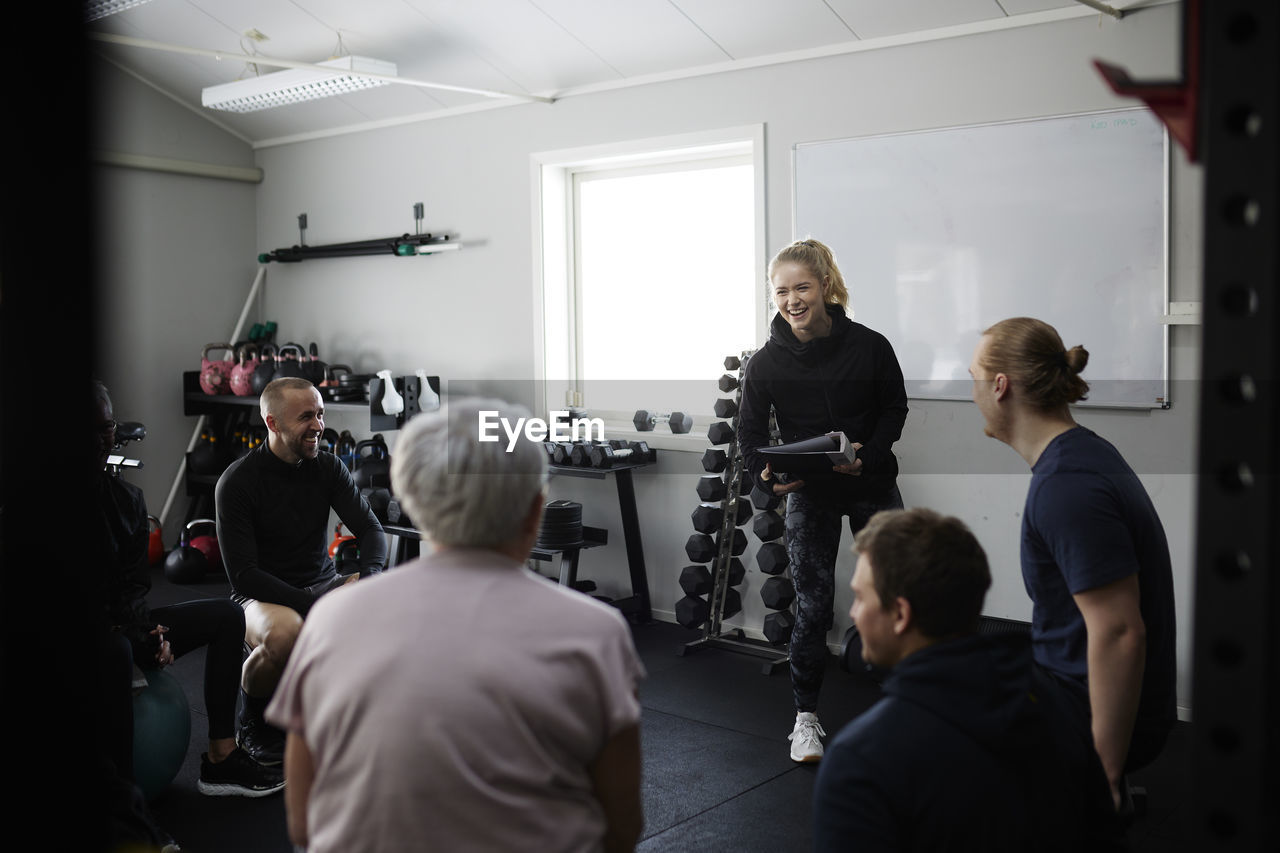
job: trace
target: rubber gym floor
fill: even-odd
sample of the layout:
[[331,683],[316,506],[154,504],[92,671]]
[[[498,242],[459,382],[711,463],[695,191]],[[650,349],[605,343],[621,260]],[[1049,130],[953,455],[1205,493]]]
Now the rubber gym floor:
[[[706,647],[682,656],[679,651],[702,634],[670,623],[655,622],[633,627],[635,642],[649,675],[641,685],[644,828],[638,850],[647,853],[750,853],[754,851],[807,851],[810,847],[810,806],[816,766],[795,764],[789,759],[787,738],[794,718],[786,669],[765,676],[760,658],[725,649]],[[183,765],[169,787],[150,803],[158,822],[190,853],[295,853],[287,836],[282,794],[262,798],[204,797],[196,788],[201,753],[207,748],[207,722],[202,694],[203,649],[174,662],[169,671],[182,684],[192,711],[191,740]],[[1179,723],[1162,757],[1132,779],[1148,791],[1148,809],[1129,831],[1134,853],[1181,851],[1185,806],[1190,803],[1190,723]],[[841,670],[832,655],[818,713],[830,736],[877,700],[880,691],[875,684]],[[229,594],[226,579],[180,586],[169,583],[159,565],[153,570],[152,606]]]

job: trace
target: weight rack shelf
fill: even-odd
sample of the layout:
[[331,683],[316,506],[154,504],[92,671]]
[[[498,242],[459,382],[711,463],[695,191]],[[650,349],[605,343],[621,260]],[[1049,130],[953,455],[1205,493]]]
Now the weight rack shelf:
[[[611,474],[615,475],[619,507],[623,528],[632,595],[611,602],[637,624],[646,624],[652,621],[651,601],[644,557],[632,474],[635,469],[643,467],[657,458],[656,451],[652,451],[652,458],[643,462],[624,464],[611,468],[592,468],[552,464],[548,466],[551,474],[594,479],[604,479]],[[571,581],[576,581],[576,553],[569,570],[572,574]]]
[[[183,387],[184,415],[189,416],[210,415],[222,413],[235,408],[249,408],[255,412],[259,411],[259,396],[213,395],[204,394],[199,385],[199,371],[183,371]],[[369,404],[366,400],[359,402],[325,402],[325,410],[369,411]]]

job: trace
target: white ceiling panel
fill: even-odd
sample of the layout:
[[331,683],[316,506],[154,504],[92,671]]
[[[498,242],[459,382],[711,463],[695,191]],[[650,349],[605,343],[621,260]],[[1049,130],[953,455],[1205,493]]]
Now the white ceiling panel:
[[1006,17],[997,0],[896,0],[889,2],[882,0],[826,0],[830,5],[862,39],[900,35],[906,33]]
[[[1009,15],[1024,14],[1078,6],[1082,5],[1074,0],[999,0],[1000,4]],[[1116,7],[1123,4],[1111,3]]]
[[427,18],[507,76],[521,92],[551,92],[617,77],[616,72],[562,27],[527,0],[470,0],[464,3],[457,0],[406,0]]
[[[619,82],[655,74],[696,72],[699,68],[876,38],[1081,6],[1074,0],[155,0],[89,24],[91,30],[192,48],[313,63],[347,52],[395,63],[401,78],[500,92],[550,95],[575,87]],[[414,118],[440,110],[491,101],[481,95],[401,84],[244,115],[207,110],[208,116],[254,142],[337,131],[367,122]],[[244,62],[96,42],[93,49],[200,112],[202,88],[257,74],[279,73],[280,67],[258,64],[256,71]],[[1112,0],[1117,9],[1134,9],[1174,0]],[[268,37],[258,42],[244,35],[252,29]]]
[[[337,34],[333,29],[287,0],[182,0],[198,8],[212,21],[217,22],[229,37],[216,44],[196,44],[191,46],[225,50],[239,50],[261,54],[270,57],[315,62],[330,58],[337,50]],[[250,30],[257,30],[269,38],[257,43],[243,34]],[[150,5],[173,2],[173,0],[154,0]],[[179,39],[180,43],[189,44],[186,40]]]
[[783,3],[776,0],[671,0],[675,5],[734,59],[743,59],[812,48],[854,40],[855,36],[824,0],[789,0]]
[[708,36],[667,0],[530,0],[533,4],[589,48],[621,76],[630,77],[722,62],[729,58]]

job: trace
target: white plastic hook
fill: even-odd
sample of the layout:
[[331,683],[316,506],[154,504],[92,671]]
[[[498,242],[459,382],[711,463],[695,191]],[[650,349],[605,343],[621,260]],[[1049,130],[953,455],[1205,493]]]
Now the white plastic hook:
[[419,400],[419,407],[420,411],[431,411],[439,408],[440,402],[439,396],[431,386],[426,373],[425,369],[419,369],[414,372],[420,381]]
[[402,397],[395,388],[391,369],[377,371],[377,376],[383,379],[385,389],[382,399],[382,409],[384,414],[391,415],[400,414],[404,409],[404,402]]

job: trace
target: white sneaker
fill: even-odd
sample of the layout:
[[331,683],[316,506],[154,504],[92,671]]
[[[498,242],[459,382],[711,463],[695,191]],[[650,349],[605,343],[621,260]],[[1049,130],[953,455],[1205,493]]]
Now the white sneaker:
[[823,757],[824,749],[820,738],[826,735],[815,714],[810,712],[798,712],[793,732],[787,737],[791,741],[790,756],[793,761],[804,763],[818,762]]

